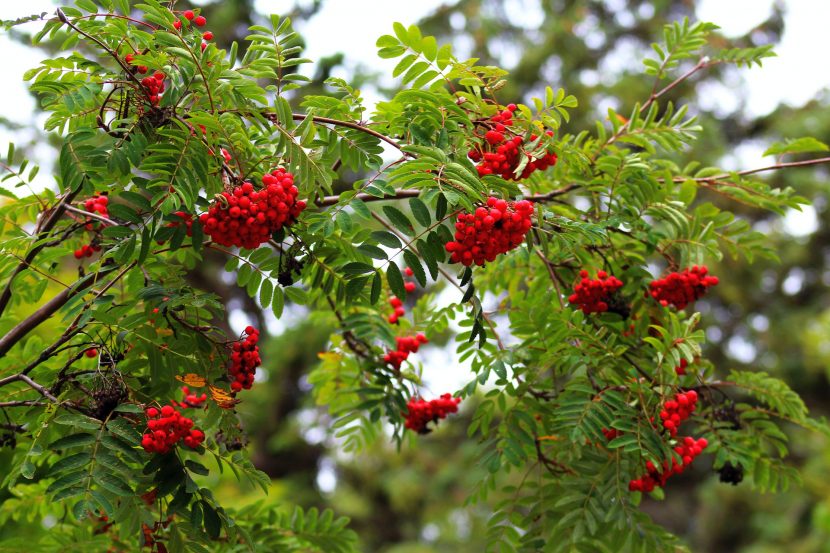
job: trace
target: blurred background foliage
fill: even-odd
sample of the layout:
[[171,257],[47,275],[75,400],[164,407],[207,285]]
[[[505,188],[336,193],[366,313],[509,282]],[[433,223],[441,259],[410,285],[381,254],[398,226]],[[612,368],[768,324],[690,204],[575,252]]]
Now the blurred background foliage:
[[[221,277],[222,258],[208,259],[191,276],[196,284],[216,292],[228,307],[230,329],[246,318],[271,332],[263,356],[263,381],[248,394],[238,411],[245,438],[229,437],[250,448],[255,465],[273,478],[272,492],[265,501],[334,508],[339,515],[348,515],[366,550],[389,553],[476,552],[485,550],[483,526],[489,514],[483,505],[464,502],[485,471],[476,465],[476,444],[464,436],[473,401],[468,401],[460,416],[433,434],[406,442],[401,451],[382,439],[360,455],[343,454],[325,409],[315,406],[306,377],[326,347],[334,321],[307,318],[300,309],[289,310],[279,324],[260,311],[256,303]],[[420,23],[422,30],[454,44],[461,57],[468,55],[510,69],[509,83],[499,92],[502,103],[528,99],[548,85],[564,88],[581,103],[564,131],[573,134],[593,128],[610,106],[624,113],[650,94],[652,82],[642,76],[641,61],[666,22],[696,16],[694,0],[450,0]],[[709,260],[713,273],[728,277],[699,304],[708,328],[706,354],[721,374],[760,367],[784,379],[801,394],[816,416],[830,411],[830,212],[827,208],[827,169],[822,166],[769,174],[777,186],[790,186],[814,201],[815,225],[810,212],[792,217],[800,225],[786,225],[770,214],[729,206],[765,233],[781,258],[780,264],[764,260]],[[663,502],[645,500],[643,506],[655,519],[686,538],[693,551],[751,553],[774,552],[830,552],[830,446],[824,438],[791,428],[793,461],[803,469],[804,486],[776,495],[758,495],[748,484],[726,485],[702,463],[670,484]],[[830,111],[826,94],[800,106],[782,106],[759,118],[745,112],[739,70],[716,67],[672,90],[670,101],[687,104],[700,115],[704,133],[678,164],[696,160],[707,166],[734,160],[746,145],[808,135],[830,143]],[[197,2],[211,23],[218,46],[227,47],[263,18],[252,0]],[[716,37],[717,47],[758,45],[778,42],[786,25],[786,3],[776,4],[769,18],[742,37]],[[241,490],[232,478],[215,482],[221,502],[243,505],[263,499],[256,490]],[[299,93],[331,93],[322,83],[345,62],[341,54],[317,61],[311,85]],[[301,1],[287,15],[299,22],[318,13],[334,0]],[[349,81],[365,88],[380,87],[370,71],[362,71]],[[25,26],[13,31],[26,43]],[[728,201],[713,194],[704,200],[720,203]],[[455,370],[451,367],[426,367],[428,371]]]

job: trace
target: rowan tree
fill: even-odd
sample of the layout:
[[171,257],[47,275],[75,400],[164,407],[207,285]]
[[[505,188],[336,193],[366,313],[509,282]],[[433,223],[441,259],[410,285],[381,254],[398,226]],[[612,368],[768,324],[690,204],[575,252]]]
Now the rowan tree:
[[[527,105],[501,94],[511,76],[499,67],[456,58],[450,46],[401,23],[378,39],[379,57],[396,60],[402,89],[372,109],[346,80],[329,78],[327,95],[307,93],[299,66],[307,63],[289,19],[271,16],[270,26],[251,26],[244,55],[215,47],[209,21],[197,10],[179,10],[174,3],[76,0],[74,7],[7,23],[7,27],[46,20],[35,41],[52,40],[73,53],[47,60],[24,76],[49,116],[44,127],[62,140],[52,191],[26,192],[38,169],[8,148],[0,266],[0,376],[5,500],[0,518],[11,529],[50,515],[51,529],[5,540],[7,547],[176,551],[352,551],[358,538],[332,511],[223,506],[208,486],[210,476],[227,469],[267,491],[270,480],[251,463],[235,409],[256,384],[261,328],[229,336],[218,296],[188,278],[210,252],[226,258],[225,270],[252,299],[282,317],[287,302],[305,307],[336,328],[309,379],[316,401],[330,411],[344,452],[357,452],[385,439],[403,448],[416,447],[469,408],[468,436],[487,475],[470,492],[470,502],[493,503],[487,541],[496,551],[668,551],[684,546],[639,509],[641,501],[671,493],[673,476],[689,471],[702,480],[710,467],[726,482],[746,481],[763,492],[797,483],[798,473],[788,463],[783,421],[828,434],[786,383],[761,371],[723,371],[700,354],[705,335],[694,304],[731,275],[712,275],[706,263],[727,255],[744,264],[777,254],[747,221],[697,195],[702,189],[742,208],[780,213],[807,203],[790,188],[773,188],[760,177],[766,172],[826,163],[827,157],[802,157],[828,147],[810,136],[774,144],[769,165],[735,172],[676,162],[701,130],[686,106],[665,101],[665,96],[696,75],[724,64],[761,65],[770,47],[718,50],[708,39],[715,25],[685,20],[669,24],[643,67],[651,92],[622,114],[611,110],[592,132],[568,133],[569,112],[579,99],[552,85]],[[421,379],[436,368],[419,362],[420,348],[457,325],[454,348],[474,374],[461,390],[425,391]],[[350,190],[338,190],[332,185],[345,170],[362,176]]]

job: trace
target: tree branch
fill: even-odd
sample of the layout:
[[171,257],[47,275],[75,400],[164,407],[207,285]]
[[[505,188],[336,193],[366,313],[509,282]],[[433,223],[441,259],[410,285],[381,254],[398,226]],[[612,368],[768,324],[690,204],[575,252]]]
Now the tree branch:
[[[12,295],[12,286],[14,279],[30,265],[39,252],[43,250],[48,244],[42,243],[33,247],[26,255],[10,276],[9,279],[0,296],[0,314],[2,314],[8,305]],[[58,221],[69,204],[80,191],[81,187],[79,187],[75,190],[71,190],[66,193],[58,204],[53,208],[41,227],[41,231],[38,234],[36,243],[46,238],[52,229]]]
[[[4,356],[15,344],[31,331],[53,315],[72,298],[91,286],[99,279],[102,273],[92,273],[82,278],[73,287],[63,290],[42,306],[31,315],[14,327],[0,339],[0,357]],[[113,271],[116,267],[112,267],[105,270],[107,272]]]

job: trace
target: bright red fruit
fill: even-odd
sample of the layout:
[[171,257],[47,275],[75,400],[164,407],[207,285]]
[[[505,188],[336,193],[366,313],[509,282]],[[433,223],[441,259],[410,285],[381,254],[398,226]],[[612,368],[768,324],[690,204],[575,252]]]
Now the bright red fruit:
[[207,213],[200,214],[200,222],[213,241],[221,245],[254,249],[268,241],[273,233],[293,223],[306,206],[306,202],[297,200],[298,190],[293,183],[294,179],[293,175],[280,167],[271,173],[262,176],[263,188],[257,191],[249,181],[229,192],[223,192],[211,206]]
[[[491,117],[486,124],[488,130],[483,137],[486,144],[476,147],[467,154],[469,158],[478,163],[476,167],[480,176],[491,174],[499,175],[506,180],[519,180],[527,178],[536,170],[544,170],[556,164],[557,160],[556,154],[549,150],[536,160],[523,149],[524,137],[515,135],[511,137],[509,127],[513,125],[513,114],[518,107],[514,104],[509,104],[504,110]],[[526,164],[517,176],[516,172],[520,164],[526,160]],[[530,137],[531,143],[538,138],[534,133]],[[553,131],[547,131],[546,136],[553,136]]]
[[254,379],[256,369],[261,363],[258,346],[259,332],[256,328],[249,326],[245,330],[246,338],[240,340],[234,343],[232,347],[231,360],[231,365],[229,369],[229,375],[231,379],[231,387],[234,392],[238,392],[244,389],[251,389]]
[[451,262],[459,262],[466,266],[474,264],[481,266],[486,262],[492,262],[498,255],[514,249],[521,244],[532,225],[531,218],[533,211],[533,204],[529,201],[508,202],[494,197],[489,197],[486,206],[479,207],[472,213],[460,214],[455,225],[456,231],[454,236],[455,240],[446,243],[445,248],[451,254]]
[[664,404],[664,408],[659,415],[664,428],[669,431],[672,437],[676,436],[679,426],[695,411],[698,398],[698,394],[694,389],[689,391],[676,394],[674,398],[668,401]]
[[403,361],[407,359],[410,354],[418,351],[420,345],[428,343],[428,340],[424,334],[420,333],[415,336],[405,337],[396,337],[396,350],[392,350],[386,353],[383,360],[393,366],[396,370],[399,369]]
[[611,303],[613,294],[623,286],[622,282],[614,276],[610,276],[604,271],[598,271],[596,279],[590,279],[588,271],[582,270],[580,273],[580,279],[574,287],[574,293],[568,298],[570,303],[579,307],[586,314],[598,312],[605,312],[609,310],[609,303]]
[[662,470],[658,470],[656,466],[649,460],[646,464],[647,474],[629,482],[629,491],[638,491],[648,493],[653,491],[655,487],[663,487],[670,476],[684,472],[698,455],[708,446],[708,442],[705,438],[695,439],[691,437],[684,437],[674,449],[677,457],[672,455],[671,459],[663,462]]
[[430,422],[436,423],[441,419],[445,418],[448,414],[457,412],[461,398],[454,398],[448,393],[440,396],[440,398],[428,401],[418,398],[410,398],[407,404],[407,412],[404,413],[405,419],[405,427],[421,434],[428,434],[431,430],[426,426]]
[[194,424],[191,418],[184,417],[174,406],[166,405],[159,410],[153,407],[146,409],[148,431],[143,435],[141,444],[147,453],[169,453],[179,441],[183,441],[189,448],[196,448],[203,442],[205,435],[201,430],[193,428]]
[[704,266],[694,266],[679,272],[673,272],[660,279],[651,282],[649,294],[663,306],[673,305],[678,309],[682,309],[704,295],[709,287],[717,285],[719,281],[717,277],[708,275],[708,268]]

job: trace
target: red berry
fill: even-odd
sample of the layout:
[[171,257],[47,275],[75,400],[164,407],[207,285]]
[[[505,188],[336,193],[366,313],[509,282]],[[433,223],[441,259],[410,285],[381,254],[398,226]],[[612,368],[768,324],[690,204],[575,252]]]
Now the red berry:
[[183,12],[183,16],[189,21],[193,20],[195,16],[194,12],[191,10],[187,10]]
[[203,27],[206,23],[206,18],[203,16],[199,15],[193,20],[194,24],[198,27]]
[[180,30],[182,26],[182,24],[180,20],[176,20],[173,24],[173,25],[176,30]]
[[205,41],[209,41],[213,39],[214,37],[213,33],[209,31],[208,31],[204,33],[203,34],[202,36]]
[[85,356],[89,358],[93,358],[98,356],[98,350],[95,348],[89,348],[84,352]]

